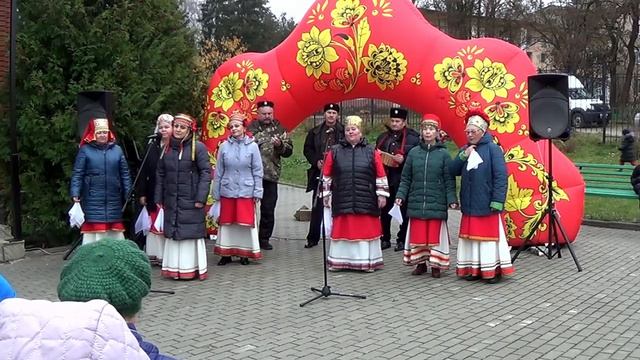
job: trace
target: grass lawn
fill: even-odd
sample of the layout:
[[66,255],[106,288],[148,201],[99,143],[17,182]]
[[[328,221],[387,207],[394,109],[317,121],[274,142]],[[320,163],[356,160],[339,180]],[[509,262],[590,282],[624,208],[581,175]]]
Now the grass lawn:
[[[619,156],[616,144],[602,144],[599,135],[578,133],[566,142],[557,141],[556,146],[575,162],[584,162],[610,164],[617,164]],[[638,200],[615,199],[602,197],[588,196],[585,203],[585,218],[598,220],[630,222],[640,222],[640,210]],[[309,165],[303,155],[302,151],[307,130],[311,127],[312,123],[304,122],[294,130],[291,134],[294,145],[294,154],[289,158],[283,160],[283,165],[281,181],[290,184],[306,186],[306,171]],[[382,126],[378,125],[366,131],[367,137],[371,143],[382,131]],[[455,153],[456,145],[451,143],[448,147],[452,153]]]

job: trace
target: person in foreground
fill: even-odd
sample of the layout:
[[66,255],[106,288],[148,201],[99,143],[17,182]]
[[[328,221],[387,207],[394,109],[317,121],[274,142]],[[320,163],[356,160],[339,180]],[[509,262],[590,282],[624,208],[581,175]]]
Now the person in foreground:
[[254,138],[246,132],[246,120],[244,114],[236,112],[231,115],[229,123],[230,135],[222,144],[218,151],[212,195],[216,202],[220,202],[220,209],[218,239],[214,248],[214,253],[221,256],[218,266],[225,265],[231,261],[233,256],[240,256],[242,265],[249,265],[249,259],[257,260],[262,259],[256,223],[256,205],[263,196],[262,180],[263,174],[263,168],[261,156]]
[[165,247],[163,255],[162,276],[178,280],[206,279],[208,275],[205,241],[206,232],[205,219],[206,214],[204,206],[208,195],[211,182],[211,169],[206,145],[196,140],[196,121],[190,115],[182,114],[176,114],[173,121],[173,134],[168,147],[162,154],[158,163],[155,196],[155,201],[164,208],[164,219],[163,228],[165,239]]
[[85,216],[85,221],[80,230],[83,235],[82,243],[87,244],[107,237],[124,239],[124,227],[122,213],[123,204],[130,191],[131,183],[128,165],[122,150],[115,142],[115,136],[110,128],[108,119],[98,118],[89,122],[81,140],[80,147],[74,163],[70,186],[70,194],[74,202],[80,203]]
[[[146,360],[150,359],[143,349],[123,318],[112,305],[103,300],[92,300],[85,302],[53,302],[46,300],[32,300],[17,298],[11,298],[0,302],[0,359],[12,360],[52,359],[77,360]],[[154,359],[163,359],[159,357],[150,357]]]
[[492,141],[492,137],[487,131],[490,120],[483,111],[470,111],[467,115],[465,132],[468,143],[451,162],[451,173],[456,176],[461,176],[460,205],[462,214],[457,252],[457,275],[468,280],[486,279],[490,283],[497,283],[503,276],[513,274],[514,270],[511,261],[502,218],[507,188],[507,171],[503,153],[499,146]]
[[437,278],[441,277],[441,270],[449,269],[449,245],[450,239],[447,225],[448,209],[457,209],[455,178],[450,174],[449,169],[451,158],[446,148],[438,139],[440,125],[438,116],[426,113],[421,124],[421,143],[408,152],[396,197],[395,203],[399,206],[407,204],[408,226],[403,260],[406,265],[416,265],[412,275],[420,275],[426,272],[430,264],[432,277]]
[[323,168],[323,190],[322,194],[324,206],[332,209],[331,245],[327,261],[330,270],[350,269],[372,272],[383,267],[382,251],[380,247],[380,238],[382,231],[380,221],[380,209],[384,207],[389,193],[387,180],[380,153],[368,144],[362,133],[363,120],[357,116],[348,116],[345,125],[345,139],[331,149],[325,157]]
[[148,355],[151,360],[169,360],[174,358],[160,354],[157,346],[145,340],[135,327],[137,316],[142,306],[142,300],[149,292],[151,284],[151,268],[147,255],[138,248],[136,244],[128,240],[121,240],[105,239],[103,241],[83,246],[78,250],[73,257],[63,268],[57,290],[59,299],[63,301],[70,301],[85,302],[96,299],[101,299],[106,301],[114,307],[126,322],[131,332],[138,341],[140,346]]

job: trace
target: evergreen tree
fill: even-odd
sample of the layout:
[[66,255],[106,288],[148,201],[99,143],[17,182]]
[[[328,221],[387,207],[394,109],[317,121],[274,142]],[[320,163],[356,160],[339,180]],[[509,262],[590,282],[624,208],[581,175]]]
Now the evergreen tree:
[[[83,90],[109,89],[115,93],[117,101],[113,122],[118,137],[142,140],[143,136],[151,132],[157,116],[163,112],[187,112],[199,117],[202,111],[199,96],[198,72],[194,71],[197,52],[192,35],[185,25],[185,17],[178,5],[178,0],[22,0],[19,4],[20,15],[17,58],[18,123],[21,161],[21,179],[23,194],[23,227],[27,236],[61,242],[70,241],[66,213],[71,204],[68,192],[73,160],[78,149],[76,141],[76,95]],[[8,161],[8,151],[6,133],[0,136],[0,161]],[[1,183],[8,183],[9,172],[3,170]]]
[[[267,5],[268,0],[206,0],[202,5],[202,26],[203,40],[216,43],[224,39],[239,38],[249,51],[256,52],[265,52],[279,44],[281,40],[288,35],[293,28],[292,21],[287,22],[276,18]],[[283,32],[287,35],[282,36]]]

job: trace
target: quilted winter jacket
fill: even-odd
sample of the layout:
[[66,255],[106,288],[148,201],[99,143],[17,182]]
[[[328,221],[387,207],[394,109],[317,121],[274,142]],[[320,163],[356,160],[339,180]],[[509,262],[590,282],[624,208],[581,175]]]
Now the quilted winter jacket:
[[238,140],[232,137],[225,141],[219,148],[213,185],[212,197],[218,201],[220,197],[231,198],[254,198],[261,199],[263,195],[262,179],[263,177],[263,166],[260,152],[257,145],[252,137],[245,136],[244,139]]
[[205,237],[206,233],[205,220],[205,208],[195,208],[195,202],[206,203],[211,183],[211,168],[207,149],[203,143],[196,141],[195,158],[193,162],[191,158],[192,144],[191,135],[182,142],[172,137],[170,148],[158,162],[155,197],[156,203],[164,205],[164,234],[166,238],[177,240],[199,239]]
[[81,198],[81,205],[87,222],[122,222],[122,211],[123,201],[129,193],[131,186],[131,180],[128,165],[121,148],[117,144],[111,143],[101,146],[94,142],[82,146],[76,157],[72,174],[70,188],[70,196]]
[[450,170],[453,176],[461,176],[460,195],[460,207],[463,214],[474,216],[485,216],[489,215],[494,211],[490,206],[492,202],[503,206],[506,200],[507,188],[507,171],[503,152],[497,144],[493,143],[490,133],[485,133],[476,146],[476,151],[483,161],[476,169],[466,170],[467,161],[461,159],[460,154],[464,149],[451,161]]
[[411,149],[405,162],[399,187],[396,197],[407,203],[407,214],[409,218],[430,219],[447,219],[448,213],[448,206],[456,202],[455,179],[449,172],[450,156],[443,144],[439,143],[429,146],[421,142],[420,145]]
[[145,360],[149,359],[128,327],[125,321],[115,308],[103,300],[94,300],[87,302],[52,302],[44,300],[29,300],[16,298],[4,300],[0,304],[0,359],[50,359],[73,360],[87,359],[114,360]]

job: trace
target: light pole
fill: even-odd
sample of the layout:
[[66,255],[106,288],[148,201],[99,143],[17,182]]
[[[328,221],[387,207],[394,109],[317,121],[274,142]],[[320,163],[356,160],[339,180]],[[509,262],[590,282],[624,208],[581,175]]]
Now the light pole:
[[11,0],[11,6],[10,29],[10,58],[9,71],[10,93],[9,105],[10,129],[10,143],[11,179],[12,201],[13,218],[12,233],[14,241],[21,240],[22,236],[21,196],[21,188],[19,176],[20,160],[18,145],[17,117],[16,110],[16,62],[17,8],[17,0]]

